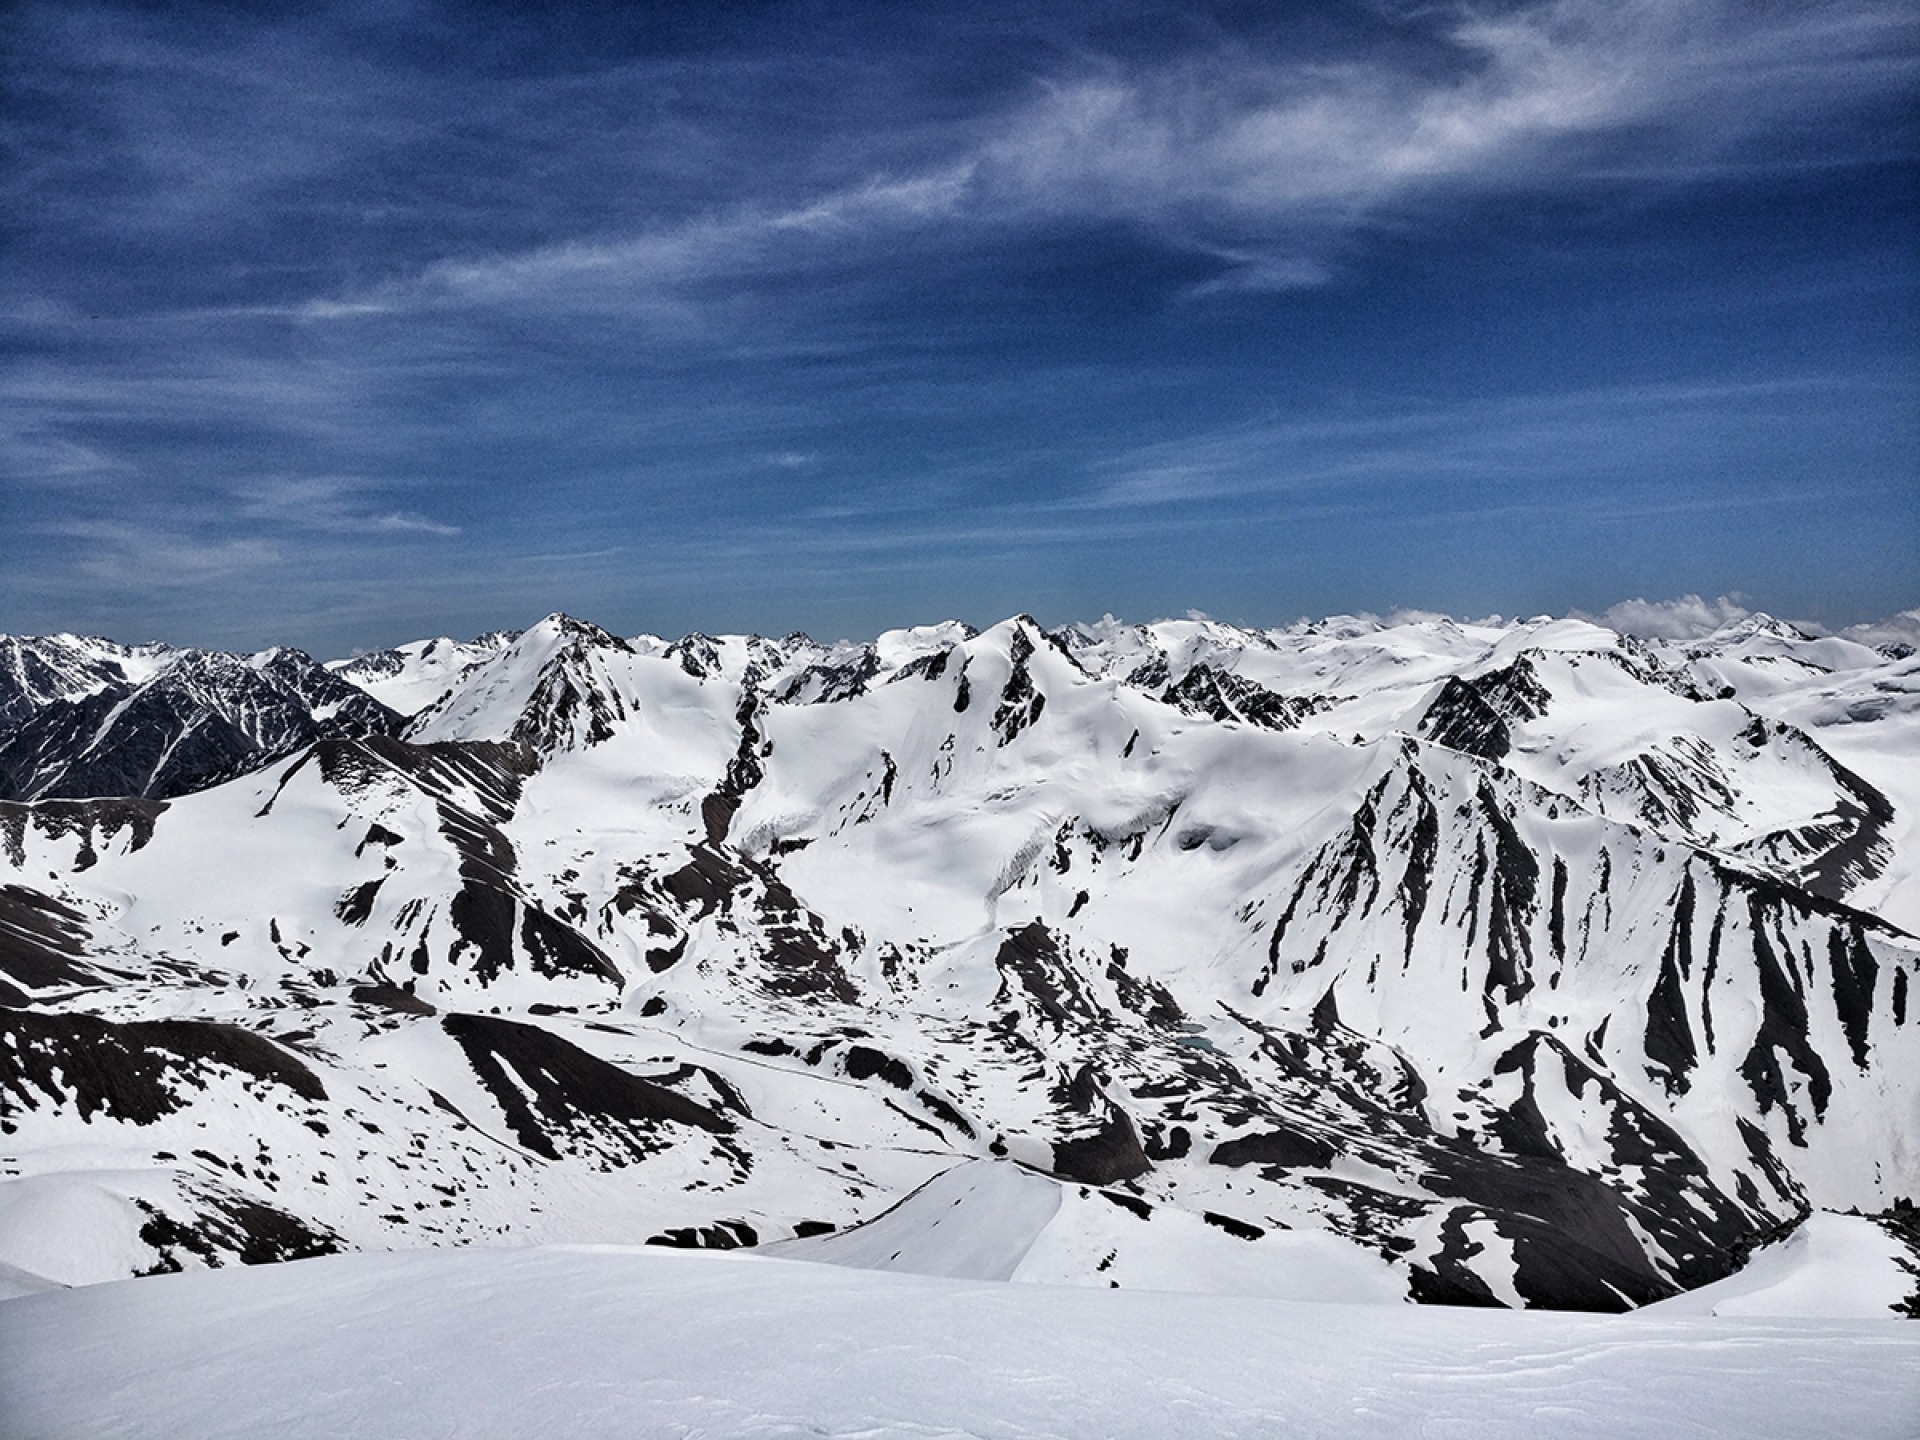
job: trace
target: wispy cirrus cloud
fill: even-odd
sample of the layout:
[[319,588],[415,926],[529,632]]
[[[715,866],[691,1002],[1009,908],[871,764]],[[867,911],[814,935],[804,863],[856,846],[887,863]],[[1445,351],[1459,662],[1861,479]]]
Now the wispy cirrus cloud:
[[[1430,215],[1442,201],[1628,184],[1696,182],[1729,168],[1863,159],[1912,142],[1887,133],[1845,132],[1844,121],[1909,92],[1920,74],[1913,47],[1920,25],[1910,8],[1867,0],[1788,10],[1707,0],[1563,0],[1490,12],[1476,7],[1425,7],[1409,12],[1430,27],[1425,46],[1360,57],[1292,59],[1234,51],[1185,57],[1163,66],[1104,67],[1092,75],[1046,83],[1042,95],[1005,118],[979,151],[979,186],[988,210],[1128,220],[1221,261],[1226,271],[1193,293],[1310,287],[1328,281],[1341,240],[1372,228],[1393,228]],[[1812,155],[1786,138],[1821,130],[1837,142]]]
[[[1672,472],[1736,452],[1763,451],[1810,414],[1840,404],[1898,414],[1904,402],[1899,389],[1872,377],[1801,376],[1750,382],[1643,384],[1449,401],[1379,398],[1361,414],[1244,422],[1216,431],[1170,439],[1104,458],[1088,468],[1094,487],[1076,503],[1098,508],[1161,507],[1338,487],[1361,488],[1409,481],[1437,489],[1455,480],[1528,486],[1649,474],[1649,467]],[[1625,501],[1621,488],[1584,485],[1560,490],[1557,502],[1569,509],[1597,504],[1617,509]],[[1753,504],[1766,498],[1752,489],[1716,494],[1715,505]],[[1698,503],[1684,492],[1656,496],[1655,504]]]
[[80,520],[57,525],[56,532],[74,546],[74,568],[83,586],[104,588],[115,594],[175,591],[255,577],[285,563],[286,547],[268,538],[257,536],[206,535],[168,526],[113,520]]
[[238,517],[267,525],[339,535],[378,535],[411,534],[452,536],[460,534],[460,527],[407,511],[368,502],[369,493],[382,488],[365,479],[330,477],[278,477],[243,483],[235,488]]
[[[974,106],[931,105],[906,82],[889,112],[865,113],[824,103],[795,114],[785,150],[755,132],[751,102],[665,127],[628,118],[604,136],[555,129],[563,112],[631,111],[627,93],[703,80],[730,89],[744,85],[735,60],[504,80],[497,95],[460,101],[490,145],[544,168],[555,148],[593,191],[530,193],[508,173],[504,184],[406,196],[395,180],[414,155],[457,178],[473,156],[449,153],[435,107],[457,103],[449,76],[373,64],[363,53],[298,46],[301,26],[247,33],[233,46],[190,46],[151,20],[129,27],[84,10],[55,27],[73,61],[52,91],[74,105],[89,86],[106,96],[111,136],[127,153],[115,176],[144,176],[138,215],[151,224],[187,205],[181,224],[202,225],[210,207],[294,219],[318,185],[361,224],[439,226],[398,230],[391,259],[267,301],[254,295],[223,312],[352,324],[417,309],[498,307],[549,314],[633,313],[665,342],[705,339],[742,298],[715,283],[838,270],[910,240],[950,253],[982,252],[1031,227],[1120,223],[1217,269],[1183,288],[1192,297],[1321,287],[1339,275],[1343,248],[1359,235],[1421,223],[1446,204],[1491,195],[1695,181],[1727,167],[1835,163],[1911,147],[1911,124],[1848,124],[1907,95],[1920,76],[1915,12],[1891,0],[1837,0],[1796,8],[1712,0],[1553,0],[1491,11],[1464,4],[1389,9],[1382,44],[1314,49],[1230,42],[1178,48],[1164,59],[1110,58],[1083,43],[1065,44],[1021,86],[999,86]],[[101,160],[76,148],[48,145],[55,158],[31,157],[7,193],[34,211]],[[791,165],[811,126],[836,126],[826,162]],[[703,172],[670,159],[674,151],[717,157]],[[184,98],[205,92],[226,96],[212,112]],[[637,158],[621,173],[621,143]]]
[[[1428,45],[1367,56],[1291,59],[1230,50],[1048,83],[1039,98],[1010,115],[984,149],[1002,187],[1038,205],[1149,217],[1185,211],[1259,219],[1343,222],[1423,187],[1452,185],[1491,189],[1555,188],[1636,167],[1698,177],[1723,164],[1745,165],[1755,141],[1788,127],[1834,121],[1900,95],[1920,71],[1911,49],[1920,25],[1910,8],[1868,0],[1788,8],[1707,0],[1559,0],[1492,11],[1466,6],[1410,10]],[[1859,136],[1856,157],[1882,147],[1889,137]]]
[[943,172],[900,179],[869,179],[783,209],[752,203],[614,240],[571,240],[515,253],[435,262],[410,279],[389,283],[349,300],[316,300],[305,312],[317,318],[346,317],[418,304],[537,305],[563,311],[581,308],[645,307],[662,319],[676,315],[691,324],[691,290],[715,279],[766,270],[845,265],[848,247],[962,216],[973,164],[963,162]]
[[[1908,602],[1911,446],[1912,206],[1894,193],[1915,162],[1920,19],[1907,0],[1373,0],[1349,6],[981,2],[960,13],[866,3],[766,8],[747,26],[727,7],[528,7],[480,19],[454,3],[325,3],[292,11],[23,0],[0,62],[0,204],[17,227],[0,286],[0,501],[9,547],[0,588],[56,615],[117,574],[122,603],[248,616],[298,612],[296,590],[344,625],[377,602],[493,606],[480,573],[508,574],[528,609],[596,609],[592,596],[773,596],[804,568],[814,594],[968,588],[991,571],[1014,609],[1019,583],[1079,584],[1094,611],[1226,603],[1177,584],[1237,567],[1247,595],[1270,596],[1270,549],[1311,527],[1313,576],[1377,572],[1385,533],[1401,570],[1446,567],[1414,547],[1447,524],[1452,588],[1274,599],[1290,608],[1379,606],[1405,596],[1466,609],[1770,588],[1753,566],[1874,593],[1833,622]],[[1580,554],[1611,554],[1623,571],[1571,593],[1562,565],[1533,564],[1577,531]],[[1768,538],[1768,508],[1788,505],[1825,548]],[[1147,601],[1100,589],[1157,569],[1168,588]],[[1556,595],[1509,599],[1467,570]]]
[[779,202],[749,191],[713,191],[686,212],[626,233],[446,259],[352,296],[314,296],[305,313],[341,319],[416,304],[546,304],[561,308],[679,305],[689,323],[694,288],[720,277],[844,266],[850,254],[942,226],[949,246],[977,246],[1006,228],[1120,222],[1220,266],[1217,277],[1188,287],[1190,295],[1310,288],[1331,280],[1342,244],[1357,234],[1418,223],[1442,205],[1487,196],[1681,184],[1752,166],[1829,165],[1886,156],[1913,142],[1899,128],[1845,123],[1896,101],[1920,79],[1920,24],[1909,7],[1878,0],[1835,0],[1801,9],[1700,0],[1556,0],[1491,12],[1468,6],[1417,7],[1399,23],[1404,43],[1372,53],[1287,56],[1233,45],[1152,62],[1106,60],[1092,53],[985,108],[932,124],[921,169],[904,169],[843,141],[841,183],[796,196],[771,176],[759,177]]

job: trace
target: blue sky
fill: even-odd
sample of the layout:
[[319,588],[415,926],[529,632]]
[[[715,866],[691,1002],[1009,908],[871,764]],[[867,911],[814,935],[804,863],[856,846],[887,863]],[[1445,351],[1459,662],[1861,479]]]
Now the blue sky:
[[9,8],[0,207],[0,628],[343,653],[432,633],[467,634],[565,609],[623,631],[807,630],[824,638],[937,619],[1209,613],[1259,624],[1362,608],[1531,613],[1698,592],[1840,626],[1920,601],[1920,15],[1907,0],[1551,0],[1547,3],[557,6],[534,17],[497,5],[99,6],[65,1]]

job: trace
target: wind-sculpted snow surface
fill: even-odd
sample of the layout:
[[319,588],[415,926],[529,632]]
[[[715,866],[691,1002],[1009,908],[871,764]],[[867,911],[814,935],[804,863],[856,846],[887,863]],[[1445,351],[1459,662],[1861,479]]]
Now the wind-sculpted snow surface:
[[[1816,1208],[1882,1212],[1920,1193],[1919,688],[1912,659],[1745,621],[1716,640],[1656,647],[1583,622],[1334,621],[1258,633],[1205,621],[901,629],[860,644],[752,637],[624,638],[560,615],[518,634],[408,646],[325,670],[416,713],[406,725],[330,734],[197,794],[0,803],[0,1275],[17,1290],[288,1254],[491,1241],[767,1247],[851,1266],[1089,1286],[1619,1311],[1720,1281]],[[17,689],[27,726],[94,679],[74,660],[65,691],[37,671]]]

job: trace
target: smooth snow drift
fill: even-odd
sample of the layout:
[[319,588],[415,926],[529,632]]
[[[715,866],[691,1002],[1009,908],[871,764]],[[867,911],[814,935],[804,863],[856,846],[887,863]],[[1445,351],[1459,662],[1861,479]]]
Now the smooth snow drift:
[[1881,1319],[1915,1291],[1914,1257],[1906,1246],[1873,1221],[1855,1216],[1820,1213],[1811,1215],[1784,1240],[1755,1254],[1744,1268],[1725,1279],[1646,1308],[1667,1315]]
[[1149,1206],[1123,1192],[1065,1185],[1006,1161],[975,1160],[935,1177],[894,1208],[847,1232],[778,1242],[762,1248],[766,1254],[856,1267],[952,1278],[1216,1293],[1357,1304],[1406,1303],[1406,1284],[1383,1259],[1351,1241],[1320,1231],[1271,1231],[1249,1240],[1186,1210]]
[[111,1284],[0,1304],[0,1432],[20,1440],[271,1436],[649,1437],[903,1436],[1314,1437],[1635,1437],[1825,1437],[1910,1440],[1920,1423],[1920,1329],[1897,1322],[1773,1322],[1346,1307],[1239,1298],[963,1282],[734,1255],[557,1247],[341,1257]]

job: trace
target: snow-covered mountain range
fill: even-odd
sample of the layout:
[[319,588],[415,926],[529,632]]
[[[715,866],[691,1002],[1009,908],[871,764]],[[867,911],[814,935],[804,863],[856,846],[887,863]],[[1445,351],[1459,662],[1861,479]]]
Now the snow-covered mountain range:
[[0,798],[18,800],[128,796],[159,799],[184,794],[261,766],[322,736],[382,733],[396,729],[403,718],[358,684],[345,682],[300,651],[278,648],[248,656],[154,645],[126,646],[107,640],[63,635],[33,638],[0,636]]
[[240,1259],[509,1239],[733,1247],[974,1278],[1597,1309],[1634,1307],[1718,1281],[1812,1209],[1887,1212],[1920,1190],[1920,658],[1750,617],[1694,642],[1645,642],[1584,621],[1334,620],[1260,632],[1209,621],[915,627],[856,644],[753,637],[624,638],[558,614],[518,634],[430,641],[323,667],[290,650],[243,658],[64,638],[0,640],[0,891],[0,1279],[22,1289]]

